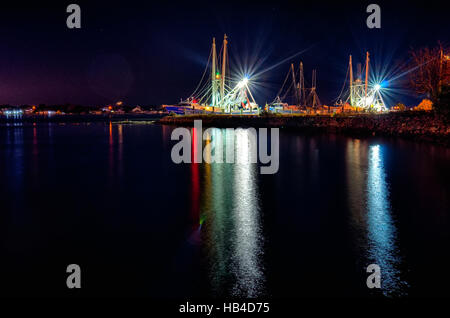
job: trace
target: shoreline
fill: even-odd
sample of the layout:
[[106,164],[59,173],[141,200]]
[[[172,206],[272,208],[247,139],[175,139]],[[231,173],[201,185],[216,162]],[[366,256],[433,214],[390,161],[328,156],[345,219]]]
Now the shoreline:
[[333,116],[329,115],[270,115],[266,116],[248,115],[200,115],[166,116],[155,122],[156,124],[192,127],[195,120],[202,120],[203,127],[231,128],[246,127],[262,128],[260,127],[275,128],[305,132],[339,133],[354,136],[377,136],[398,137],[441,144],[447,147],[450,146],[450,126],[448,120],[431,112],[415,112],[408,111],[382,114],[342,114]]
[[14,118],[12,117],[8,118],[4,116],[0,116],[0,127],[4,126],[12,125],[19,123],[25,124],[42,123],[80,123],[103,122],[114,122],[112,123],[121,122],[125,123],[127,122],[131,123],[136,122],[154,122],[159,120],[165,115],[159,114],[89,114],[66,114],[64,115],[55,115],[51,116],[35,115],[24,115],[21,117]]
[[395,112],[380,114],[349,114],[327,115],[282,115],[278,114],[264,115],[230,115],[218,114],[196,115],[178,115],[174,116],[157,114],[122,114],[106,115],[78,114],[47,116],[23,116],[19,118],[0,118],[0,127],[16,126],[17,124],[26,125],[38,123],[84,123],[107,122],[128,124],[147,123],[176,126],[192,127],[195,120],[202,120],[203,127],[232,128],[242,127],[247,128],[251,127],[258,128],[279,128],[292,131],[308,133],[337,133],[355,137],[374,136],[398,137],[416,141],[425,141],[450,147],[450,127],[449,120],[432,112],[418,111],[408,111],[404,112]]

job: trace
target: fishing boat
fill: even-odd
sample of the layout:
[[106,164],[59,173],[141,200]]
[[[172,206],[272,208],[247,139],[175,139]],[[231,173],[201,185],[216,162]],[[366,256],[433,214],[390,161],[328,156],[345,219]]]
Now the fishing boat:
[[[233,79],[229,76],[228,55],[228,38],[225,34],[221,51],[222,55],[220,61],[217,54],[215,38],[213,37],[212,46],[206,67],[202,77],[194,92],[186,99],[175,105],[162,105],[167,112],[172,112],[176,114],[215,113],[242,114],[255,113],[259,113],[259,107],[255,101],[249,87],[249,78],[245,77],[237,80]],[[206,76],[209,72],[210,76]]]
[[194,98],[191,97],[185,100],[181,100],[178,104],[174,105],[162,105],[165,110],[170,113],[181,114],[185,114],[189,112],[194,111],[196,106],[199,106],[197,102]]

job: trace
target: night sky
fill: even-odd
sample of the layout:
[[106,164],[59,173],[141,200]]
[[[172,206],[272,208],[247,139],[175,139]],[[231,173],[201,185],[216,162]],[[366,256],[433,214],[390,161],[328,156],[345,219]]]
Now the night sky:
[[[353,55],[355,71],[357,62],[363,62],[366,49],[371,53],[371,66],[391,76],[401,75],[410,48],[436,44],[438,40],[448,45],[449,24],[448,12],[441,2],[423,1],[419,4],[408,1],[376,1],[381,7],[381,29],[368,29],[366,25],[366,6],[372,2],[320,1],[296,1],[292,3],[277,1],[232,2],[228,1],[195,2],[149,1],[142,2],[124,1],[73,1],[60,1],[56,4],[34,3],[0,4],[0,104],[47,104],[74,103],[90,105],[102,105],[119,100],[131,105],[159,105],[165,103],[175,103],[191,94],[201,77],[208,57],[213,35],[220,44],[224,33],[228,35],[232,70],[242,68],[250,72],[271,69],[255,78],[255,100],[261,104],[272,101],[281,85],[291,62],[297,65],[301,59],[305,66],[305,76],[310,82],[311,70],[316,67],[318,74],[318,94],[323,103],[329,103],[338,96],[346,74],[349,53]],[[66,6],[74,2],[81,6],[81,29],[68,29],[66,25]],[[413,102],[402,89],[392,96],[393,101]],[[393,88],[401,85],[402,77],[390,84]]]

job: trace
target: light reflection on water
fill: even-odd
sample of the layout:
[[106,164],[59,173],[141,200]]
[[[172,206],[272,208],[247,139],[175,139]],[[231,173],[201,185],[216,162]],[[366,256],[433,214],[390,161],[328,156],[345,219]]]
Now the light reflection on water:
[[358,140],[349,140],[347,144],[347,176],[349,192],[349,202],[352,218],[352,224],[356,231],[358,245],[357,248],[361,249],[360,253],[366,257],[363,264],[366,268],[369,264],[378,264],[381,269],[381,291],[386,296],[399,296],[406,295],[408,284],[401,277],[400,268],[402,264],[402,259],[399,251],[396,225],[391,215],[391,209],[389,199],[389,186],[387,182],[384,165],[383,149],[379,144],[369,145]]
[[[257,164],[248,163],[249,158],[250,140],[252,136],[248,129],[238,129],[234,136],[224,129],[214,129],[211,134],[212,150],[224,152],[227,143],[234,143],[235,155],[236,164],[218,163],[202,164],[204,178],[200,198],[200,219],[204,220],[202,226],[205,252],[208,258],[210,280],[213,292],[217,296],[225,296],[258,297],[264,293],[264,274],[262,266],[262,260],[263,252],[257,182]],[[193,135],[196,133],[193,128]],[[194,148],[194,152],[199,150]],[[198,180],[194,176],[193,180]]]
[[373,261],[380,266],[382,274],[382,286],[383,294],[388,295],[401,295],[405,293],[406,282],[402,281],[399,268],[401,261],[397,245],[397,230],[391,215],[388,193],[389,188],[387,183],[384,169],[382,149],[379,145],[372,145],[369,149],[369,165],[367,185],[368,198],[367,203],[368,237],[368,259]]
[[257,176],[257,167],[255,164],[247,163],[250,146],[250,141],[251,135],[248,130],[241,129],[237,131],[236,140],[236,158],[239,163],[234,165],[234,180],[235,198],[232,212],[235,228],[233,249],[234,247],[233,271],[237,279],[233,290],[233,294],[249,297],[255,297],[259,295],[263,278],[263,274],[261,264],[262,244],[261,240],[258,199]]
[[[49,263],[60,262],[64,246],[73,245],[77,254],[86,260],[88,268],[100,268],[107,278],[123,272],[138,273],[135,280],[126,275],[97,289],[87,289],[87,294],[148,295],[171,297],[247,296],[300,297],[312,295],[390,296],[405,295],[413,296],[448,295],[448,277],[442,274],[449,268],[448,200],[449,150],[401,140],[337,138],[299,135],[288,133],[280,134],[280,172],[272,176],[260,176],[256,164],[208,164],[176,165],[170,159],[171,145],[170,128],[145,125],[124,125],[107,123],[85,125],[41,123],[34,125],[11,125],[0,129],[0,138],[3,155],[0,160],[2,214],[0,223],[4,276],[0,293],[24,294],[24,286],[34,278],[21,264],[36,266],[43,271],[36,292],[48,295],[61,295],[65,289],[46,280],[54,274],[53,268],[40,266],[41,258]],[[239,161],[247,157],[249,130],[239,130],[239,140],[234,141],[226,129],[214,129],[211,134],[216,145],[220,136],[235,149]],[[380,264],[382,272],[382,290],[368,289],[366,267],[373,263]],[[335,285],[327,290],[328,276]],[[347,228],[349,215],[352,227]]]

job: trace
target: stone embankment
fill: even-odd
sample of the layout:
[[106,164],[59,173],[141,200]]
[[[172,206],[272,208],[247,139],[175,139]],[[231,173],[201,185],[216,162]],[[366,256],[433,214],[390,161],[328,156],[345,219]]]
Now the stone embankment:
[[448,119],[430,112],[407,111],[407,112],[394,112],[383,114],[342,114],[333,116],[317,115],[273,115],[259,116],[243,115],[239,116],[233,115],[198,115],[176,116],[167,116],[158,121],[159,124],[182,126],[193,126],[194,120],[202,120],[203,127],[220,127],[224,128],[233,127],[277,127],[291,130],[304,131],[314,131],[338,133],[345,133],[355,135],[371,135],[405,137],[416,139],[433,141],[450,146],[450,127]]

